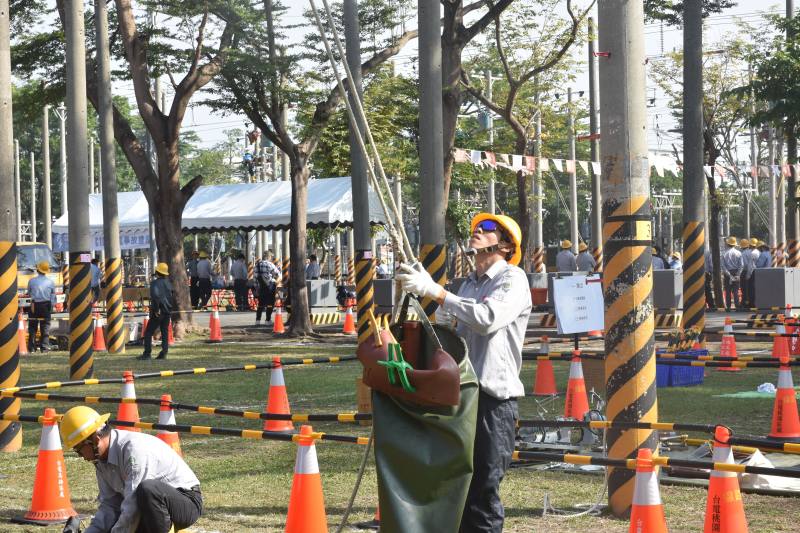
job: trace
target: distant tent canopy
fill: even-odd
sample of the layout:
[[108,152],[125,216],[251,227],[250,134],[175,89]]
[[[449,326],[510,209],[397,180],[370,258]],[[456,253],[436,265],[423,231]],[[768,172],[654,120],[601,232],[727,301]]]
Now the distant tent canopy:
[[[291,181],[259,183],[201,186],[188,202],[183,212],[182,226],[184,233],[195,233],[234,230],[291,230]],[[353,220],[351,185],[350,177],[311,179],[308,186],[307,224],[309,228],[352,226]],[[149,222],[149,208],[143,193],[139,191],[118,193],[120,240],[123,249],[149,248],[148,226]],[[89,199],[89,226],[92,250],[103,250],[103,215],[101,194],[90,194]],[[68,214],[64,213],[52,226],[54,251],[65,251],[69,250],[68,235]],[[384,224],[385,219],[377,194],[370,188],[369,195],[370,224]]]

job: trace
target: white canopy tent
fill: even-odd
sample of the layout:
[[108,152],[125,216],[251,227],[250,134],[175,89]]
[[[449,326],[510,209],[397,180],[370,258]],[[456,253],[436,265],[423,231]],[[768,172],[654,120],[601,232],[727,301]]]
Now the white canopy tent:
[[[201,186],[191,198],[184,209],[182,221],[183,230],[188,233],[230,230],[280,230],[291,229],[291,181]],[[310,179],[308,187],[307,227],[351,226],[353,221],[350,176],[321,179]],[[141,191],[117,193],[121,244],[123,249],[149,248],[148,231],[149,218],[147,201]],[[103,215],[101,194],[91,194],[89,198],[89,219],[92,250],[101,250],[103,246]],[[68,212],[52,225],[54,251],[68,251]],[[386,221],[376,193],[370,189],[369,194],[370,224],[381,224]]]

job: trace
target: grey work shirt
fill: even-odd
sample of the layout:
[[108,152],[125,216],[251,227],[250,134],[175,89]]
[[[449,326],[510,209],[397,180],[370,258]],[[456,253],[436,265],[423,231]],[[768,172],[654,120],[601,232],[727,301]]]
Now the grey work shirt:
[[248,279],[248,269],[243,260],[236,259],[233,263],[230,270],[230,273],[233,279],[244,280]]
[[743,267],[742,274],[744,278],[749,278],[752,274],[755,264],[754,259],[749,249],[745,249],[741,251]]
[[735,277],[739,277],[741,275],[744,265],[741,252],[734,247],[730,247],[721,255],[721,264],[722,270]]
[[40,274],[35,277],[30,279],[28,285],[28,291],[33,302],[49,302],[54,305],[56,301],[54,282],[50,278],[42,274]]
[[589,272],[593,272],[596,266],[596,262],[591,254],[587,250],[580,253],[579,254],[576,260],[577,267],[579,271]]
[[501,259],[489,268],[479,279],[474,272],[470,274],[460,288],[457,296],[448,292],[445,297],[443,308],[457,319],[457,332],[466,340],[470,358],[483,391],[500,400],[524,396],[524,387],[519,378],[522,361],[521,352],[532,304],[527,277],[523,270]]
[[210,261],[207,259],[200,259],[197,264],[197,277],[201,279],[210,279],[212,274],[212,269]]
[[135,491],[144,480],[157,480],[176,488],[187,489],[199,486],[199,481],[190,468],[176,452],[161,440],[149,434],[127,431],[111,430],[107,462],[96,463],[96,473],[99,489],[99,507],[89,526],[83,533],[128,533],[137,521],[139,513]]
[[564,249],[557,254],[556,259],[556,268],[558,272],[574,272],[578,270],[575,254],[570,250]]

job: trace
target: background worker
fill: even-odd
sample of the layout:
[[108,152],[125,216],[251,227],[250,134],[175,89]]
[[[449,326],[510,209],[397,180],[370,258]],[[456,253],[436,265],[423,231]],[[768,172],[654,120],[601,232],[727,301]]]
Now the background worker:
[[652,262],[652,270],[662,270],[666,269],[666,264],[661,256],[661,252],[659,247],[655,246],[651,248],[652,254],[651,258]]
[[706,302],[709,309],[716,309],[713,286],[713,256],[710,248],[707,248],[704,253],[705,292]]
[[99,507],[85,533],[169,532],[174,525],[175,530],[184,529],[197,521],[204,510],[199,480],[182,458],[166,444],[156,437],[145,433],[113,429],[106,424],[110,414],[99,415],[95,410],[85,406],[75,406],[65,413],[60,424],[60,435],[65,446],[72,449],[85,460],[94,464],[99,491]]
[[150,315],[147,327],[144,333],[144,352],[136,359],[143,360],[151,359],[152,337],[156,329],[160,329],[162,346],[157,359],[166,359],[169,347],[168,330],[174,305],[174,298],[173,287],[168,277],[169,272],[167,263],[160,263],[155,267],[156,279],[151,282],[150,289]]
[[306,280],[318,280],[320,276],[321,270],[316,254],[309,254],[308,262],[305,268]]
[[479,380],[480,388],[473,460],[474,470],[460,527],[462,533],[503,531],[504,511],[499,495],[499,486],[510,463],[514,447],[515,429],[518,413],[516,398],[524,395],[524,388],[519,376],[522,363],[521,352],[532,304],[527,277],[524,271],[517,267],[522,255],[520,248],[521,232],[516,222],[508,216],[480,213],[472,219],[469,247],[477,251],[475,258],[476,270],[467,277],[456,295],[450,293],[433,281],[428,272],[403,264],[396,276],[404,291],[436,300],[446,313],[455,317],[458,324],[457,330],[467,343],[469,356]]
[[233,279],[236,304],[238,312],[247,310],[247,297],[248,289],[247,285],[248,279],[248,270],[243,253],[238,253],[230,268],[230,273]]
[[722,253],[720,261],[724,279],[724,291],[727,311],[731,311],[731,302],[734,302],[734,309],[739,308],[740,304],[739,294],[740,282],[740,277],[744,266],[741,254],[736,247],[737,241],[736,237],[730,236],[726,240],[727,249]]
[[755,267],[758,268],[770,268],[772,260],[772,255],[769,246],[766,242],[762,241],[758,241],[759,255]]
[[198,256],[199,258],[197,265],[198,287],[198,308],[205,308],[211,296],[212,292],[211,278],[213,273],[211,263],[208,258],[208,254],[204,251],[200,251]]
[[91,280],[90,284],[92,296],[92,302],[95,303],[100,301],[101,297],[101,286],[102,274],[98,264],[99,262],[97,258],[93,258],[91,261],[90,268]]
[[562,240],[560,245],[561,250],[556,257],[556,270],[559,272],[574,272],[578,270],[575,254],[571,251],[572,245],[571,240]]
[[748,280],[749,307],[756,307],[755,302],[755,268],[757,268],[758,261],[760,257],[760,252],[758,248],[760,241],[754,237],[750,239],[750,247],[747,252],[751,257],[753,269]]
[[749,251],[750,243],[749,239],[742,238],[738,243],[741,249],[740,252],[741,254],[743,267],[740,279],[741,295],[741,306],[747,308],[751,307],[750,285],[749,284],[750,278],[755,267],[752,256]]
[[578,271],[589,272],[593,272],[596,266],[596,262],[591,254],[588,250],[588,246],[583,242],[579,244],[579,253],[576,260],[576,263]]
[[276,280],[280,278],[281,272],[276,265],[272,264],[272,251],[265,251],[262,259],[255,265],[254,274],[257,285],[257,297],[258,303],[256,313],[256,326],[260,326],[262,311],[266,314],[265,320],[267,324],[271,321],[271,317],[275,302],[275,296],[277,284]]
[[31,300],[28,329],[29,336],[27,346],[30,353],[35,351],[37,329],[41,334],[40,344],[42,352],[50,351],[49,334],[52,310],[56,300],[54,283],[47,275],[50,271],[49,262],[45,260],[37,263],[36,268],[38,275],[29,281],[28,288]]
[[197,269],[199,258],[199,252],[195,250],[191,253],[191,258],[187,264],[187,269],[190,281],[190,299],[192,308],[196,308],[199,302],[199,279],[197,273]]
[[678,271],[682,271],[682,267],[681,254],[677,251],[673,251],[670,257],[669,266],[670,269]]

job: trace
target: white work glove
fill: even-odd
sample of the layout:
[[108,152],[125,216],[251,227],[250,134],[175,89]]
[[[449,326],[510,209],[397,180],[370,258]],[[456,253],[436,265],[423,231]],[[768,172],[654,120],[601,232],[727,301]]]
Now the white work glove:
[[427,297],[433,299],[437,299],[441,297],[445,290],[432,279],[429,273],[422,267],[420,263],[416,263],[412,266],[407,264],[401,264],[395,277],[401,282],[402,291],[417,295],[421,297]]

